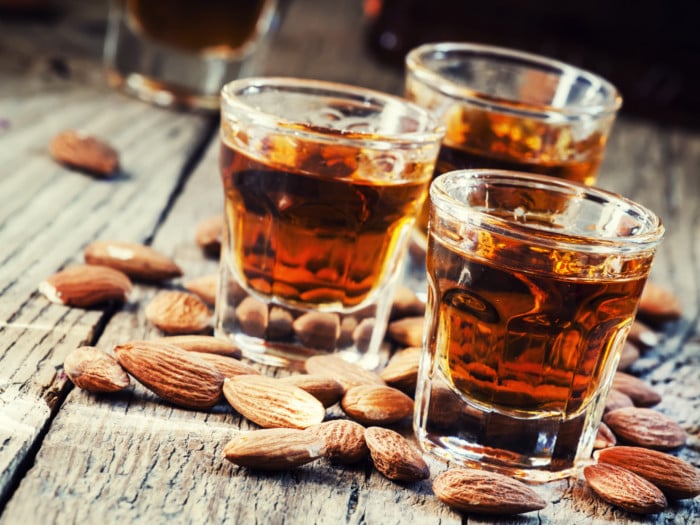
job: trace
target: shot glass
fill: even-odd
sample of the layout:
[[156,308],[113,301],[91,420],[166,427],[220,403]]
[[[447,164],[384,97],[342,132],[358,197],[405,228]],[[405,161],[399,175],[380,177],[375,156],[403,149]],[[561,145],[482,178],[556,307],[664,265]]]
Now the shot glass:
[[571,475],[590,458],[609,387],[656,250],[664,230],[659,218],[646,208],[615,194],[554,177],[501,170],[456,170],[436,178],[430,187],[430,216],[427,257],[428,295],[424,345],[416,394],[415,431],[422,448],[454,462],[494,470],[533,481],[546,481]]
[[147,0],[111,0],[107,32],[105,41],[104,60],[110,84],[151,103],[163,106],[202,110],[219,110],[219,91],[226,82],[250,74],[255,65],[254,57],[274,22],[277,12],[277,0],[173,0],[166,2]]
[[388,317],[402,259],[418,213],[425,199],[444,129],[429,112],[402,99],[366,89],[327,82],[287,78],[252,78],[227,83],[222,92],[221,145],[220,164],[225,196],[226,225],[222,248],[216,315],[216,333],[233,339],[249,358],[273,365],[290,366],[314,354],[334,352],[370,368],[375,366],[381,354]]
[[[595,184],[609,134],[622,100],[616,88],[600,76],[556,60],[511,49],[468,43],[438,43],[424,45],[410,51],[406,58],[405,94],[407,98],[430,110],[445,122],[446,131],[436,168],[436,175],[457,169],[501,169],[539,173],[591,185]],[[426,206],[419,220],[419,229],[424,235],[427,225],[428,211]]]

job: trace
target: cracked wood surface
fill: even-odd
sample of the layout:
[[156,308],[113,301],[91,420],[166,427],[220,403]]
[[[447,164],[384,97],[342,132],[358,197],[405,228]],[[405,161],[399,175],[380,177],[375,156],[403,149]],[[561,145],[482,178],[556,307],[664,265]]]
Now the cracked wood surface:
[[[182,280],[216,271],[216,262],[203,256],[193,241],[196,222],[222,209],[213,118],[161,110],[117,94],[103,84],[99,60],[106,8],[103,2],[69,1],[61,15],[38,20],[0,16],[0,394],[0,524],[35,523],[436,523],[690,523],[700,515],[699,500],[677,502],[656,516],[639,518],[614,509],[597,499],[579,479],[535,487],[550,503],[543,511],[503,520],[463,517],[435,501],[428,481],[408,486],[391,483],[365,464],[353,468],[335,467],[323,460],[284,474],[255,474],[223,461],[222,447],[233,434],[253,427],[222,403],[207,413],[170,407],[138,384],[117,396],[95,396],[71,387],[60,368],[66,353],[79,345],[93,343],[105,349],[126,340],[160,335],[144,320],[143,307],[158,288],[139,283],[127,304],[117,310],[78,310],[51,304],[36,292],[37,284],[50,273],[82,259],[82,248],[93,239],[115,238],[148,243],[175,258],[185,272]],[[668,230],[652,271],[652,279],[676,292],[684,306],[684,319],[663,327],[663,342],[636,363],[633,372],[646,378],[664,397],[659,409],[676,419],[689,432],[689,445],[678,454],[700,467],[700,183],[696,171],[700,163],[700,134],[622,117],[614,129],[598,184],[649,206],[661,215]],[[292,3],[285,21],[267,53],[263,72],[340,81],[400,93],[401,73],[383,68],[365,57],[358,3],[299,0]],[[111,181],[96,180],[53,164],[45,150],[51,135],[70,127],[106,136],[122,153],[123,172]],[[445,468],[441,462],[430,460],[433,476]]]

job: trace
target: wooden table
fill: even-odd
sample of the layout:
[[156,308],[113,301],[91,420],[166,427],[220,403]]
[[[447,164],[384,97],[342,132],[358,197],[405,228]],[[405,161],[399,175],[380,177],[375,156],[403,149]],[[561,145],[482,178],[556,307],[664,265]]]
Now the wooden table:
[[[61,369],[65,355],[79,345],[91,344],[106,349],[119,342],[160,335],[144,320],[144,307],[158,288],[138,284],[128,303],[119,309],[78,309],[52,304],[36,290],[39,282],[55,271],[82,260],[82,250],[91,240],[112,238],[147,243],[175,258],[189,278],[216,271],[217,262],[204,257],[193,241],[197,221],[221,209],[222,200],[217,169],[216,118],[158,109],[112,91],[104,82],[99,61],[107,6],[102,2],[64,1],[56,14],[37,18],[0,15],[0,524],[33,523],[288,523],[473,523],[481,520],[456,514],[435,500],[428,481],[404,487],[386,480],[368,465],[341,469],[322,461],[282,474],[255,474],[224,461],[221,448],[236,431],[252,427],[223,404],[206,413],[171,407],[138,385],[117,396],[94,396],[72,387]],[[664,327],[662,342],[635,365],[635,372],[648,380],[664,397],[659,409],[676,419],[689,433],[689,443],[678,455],[700,466],[700,176],[700,134],[623,116],[615,126],[599,185],[620,192],[653,208],[662,216],[668,231],[653,268],[652,279],[677,293],[685,313],[682,320]],[[261,69],[265,73],[335,80],[401,93],[401,72],[385,69],[367,57],[363,43],[361,2],[294,1]],[[536,488],[550,503],[543,511],[492,523],[686,523],[700,521],[700,499],[673,503],[664,513],[641,519],[613,509],[596,498],[581,480],[568,480]],[[98,180],[56,165],[46,151],[51,136],[69,127],[107,137],[122,153],[123,172],[113,180]],[[446,467],[430,460],[433,475]]]

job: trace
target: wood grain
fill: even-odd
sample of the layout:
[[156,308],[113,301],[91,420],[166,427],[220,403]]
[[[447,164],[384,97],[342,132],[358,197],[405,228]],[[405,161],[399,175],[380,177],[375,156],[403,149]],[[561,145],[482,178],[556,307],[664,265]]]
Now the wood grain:
[[[106,3],[69,0],[62,20],[0,22],[0,123],[0,176],[0,506],[0,524],[35,523],[223,523],[319,524],[494,523],[461,516],[435,501],[428,481],[406,486],[389,482],[365,463],[353,468],[337,467],[323,460],[284,474],[259,474],[236,467],[223,459],[223,446],[234,433],[253,428],[223,403],[206,413],[171,407],[137,384],[122,394],[97,396],[70,388],[60,368],[65,354],[77,346],[91,342],[106,350],[123,341],[161,335],[144,318],[143,309],[158,287],[138,284],[129,302],[120,309],[78,310],[50,304],[35,291],[44,276],[81,258],[82,246],[99,237],[148,242],[177,261],[185,275],[168,286],[177,287],[186,279],[215,272],[218,262],[205,258],[193,240],[197,221],[223,210],[212,119],[156,109],[108,90],[99,73],[99,56]],[[662,344],[644,353],[631,371],[646,378],[664,398],[658,408],[675,419],[690,433],[689,445],[678,454],[700,467],[700,181],[696,172],[700,162],[700,134],[623,117],[615,126],[598,184],[648,205],[661,215],[668,230],[653,267],[652,279],[677,293],[685,311],[684,319],[664,327]],[[321,2],[294,0],[266,56],[264,72],[340,81],[401,93],[401,72],[382,67],[365,56],[361,2]],[[496,521],[509,524],[562,523],[690,523],[700,515],[700,499],[677,502],[656,516],[638,518],[613,509],[596,497],[579,478],[536,487],[549,504],[542,512]],[[53,133],[71,126],[108,137],[123,153],[124,173],[112,181],[98,181],[53,164],[45,150]],[[433,477],[447,466],[429,459]],[[199,148],[208,143],[200,160]]]

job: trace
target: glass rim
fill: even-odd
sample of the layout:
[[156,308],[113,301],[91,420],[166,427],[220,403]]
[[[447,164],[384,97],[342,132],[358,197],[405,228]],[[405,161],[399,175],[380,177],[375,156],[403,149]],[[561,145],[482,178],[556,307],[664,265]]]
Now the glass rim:
[[[361,144],[422,145],[434,143],[440,143],[445,132],[445,125],[428,110],[404,98],[368,88],[330,81],[279,76],[261,76],[234,80],[224,85],[221,90],[221,118],[225,121],[227,113],[236,112],[243,113],[256,125],[292,134],[298,137],[318,141],[332,140],[345,144]],[[352,100],[385,107],[392,104],[406,108],[425,129],[412,131],[389,133],[381,133],[366,131],[353,131],[349,132],[334,128],[310,127],[297,119],[291,119],[246,103],[242,94],[249,90],[259,90],[265,88],[276,88],[299,94],[313,95],[316,91],[325,96],[333,96],[340,100]]]
[[[554,114],[562,115],[571,120],[593,117],[597,118],[616,113],[622,105],[622,97],[616,87],[609,81],[597,74],[582,68],[542,55],[505,47],[465,42],[435,42],[421,45],[409,51],[404,60],[407,70],[433,89],[452,98],[465,100],[488,109],[527,114],[539,118],[547,118]],[[572,76],[584,78],[593,85],[602,87],[610,94],[608,101],[596,104],[561,106],[542,104],[529,104],[513,99],[497,98],[487,92],[469,87],[445,78],[426,65],[424,56],[450,52],[466,52],[479,55],[483,58],[499,60],[507,59],[519,61],[524,65],[528,64],[539,69],[545,68],[556,71],[562,76]]]
[[[529,241],[541,246],[565,248],[573,252],[602,253],[606,252],[635,253],[654,248],[660,241],[665,231],[660,217],[647,207],[617,193],[550,176],[509,170],[485,169],[462,169],[447,172],[435,178],[430,185],[429,193],[431,205],[450,215],[462,223],[475,224],[480,228],[511,238]],[[447,191],[444,184],[454,179],[459,179],[461,188],[473,186],[478,182],[496,183],[534,189],[547,190],[563,195],[576,195],[600,202],[614,203],[620,208],[645,218],[647,227],[645,231],[627,236],[619,235],[603,237],[561,231],[499,217],[489,212],[471,208]]]

